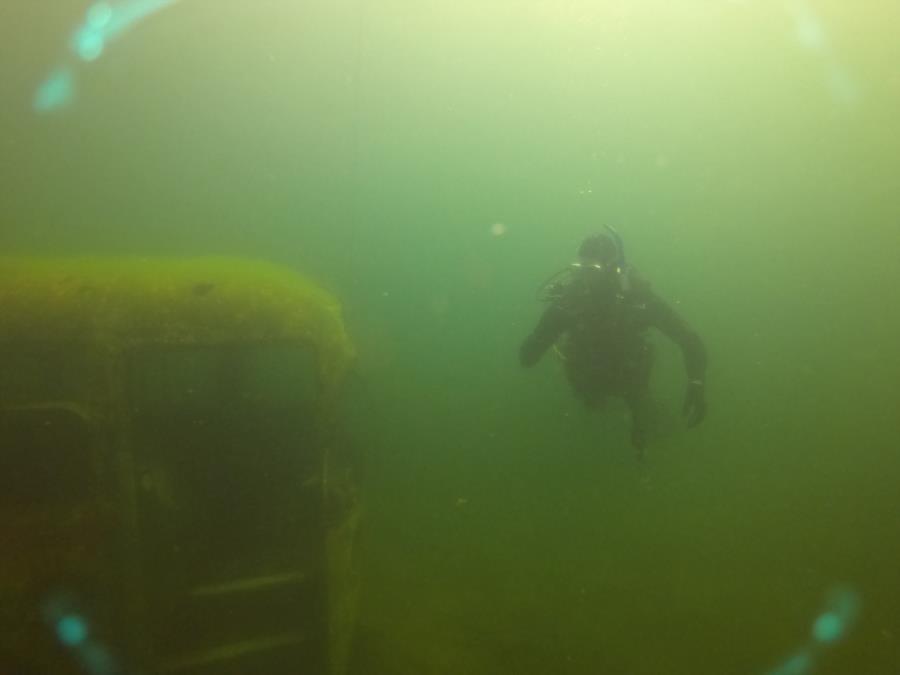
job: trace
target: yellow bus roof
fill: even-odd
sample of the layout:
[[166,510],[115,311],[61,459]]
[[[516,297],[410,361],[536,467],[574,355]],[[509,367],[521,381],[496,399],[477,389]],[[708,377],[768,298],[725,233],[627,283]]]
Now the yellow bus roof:
[[342,321],[340,304],[333,296],[290,269],[270,263],[236,258],[36,258],[0,257],[0,342],[23,341],[80,343],[115,350],[154,345],[214,345],[291,342],[305,342],[317,352],[323,380],[333,384],[344,373],[354,354]]

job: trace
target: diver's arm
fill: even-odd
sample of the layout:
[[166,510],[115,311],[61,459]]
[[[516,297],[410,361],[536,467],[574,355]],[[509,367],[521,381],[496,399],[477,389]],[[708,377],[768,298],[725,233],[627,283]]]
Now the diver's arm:
[[692,382],[703,384],[705,380],[707,361],[707,355],[705,346],[698,334],[664,301],[652,293],[647,305],[652,317],[652,324],[678,345],[681,349],[688,378]]
[[556,304],[552,304],[546,308],[533,332],[523,341],[519,351],[520,364],[526,368],[535,365],[543,355],[554,343],[565,328],[570,316]]
[[677,313],[662,300],[652,294],[647,304],[653,315],[653,323],[657,328],[680,346],[683,356],[689,382],[687,386],[682,409],[682,413],[689,427],[693,427],[702,422],[706,415],[707,408],[705,395],[706,349],[701,339]]

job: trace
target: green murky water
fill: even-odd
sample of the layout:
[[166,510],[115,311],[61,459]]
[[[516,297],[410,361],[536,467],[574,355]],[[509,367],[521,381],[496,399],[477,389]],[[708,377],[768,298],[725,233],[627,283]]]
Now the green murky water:
[[[900,9],[894,2],[715,0],[404,1],[184,0],[149,17],[91,63],[79,65],[76,97],[65,110],[39,115],[30,108],[35,89],[62,54],[85,3],[8,0],[0,6],[0,246],[5,254],[235,255],[273,260],[308,272],[340,297],[358,355],[367,464],[362,607],[354,672],[363,675],[536,673],[650,675],[764,673],[805,642],[828,589],[841,582],[859,591],[863,611],[850,639],[823,654],[817,673],[900,673],[900,422],[900,301],[900,44],[895,35]],[[710,352],[708,420],[694,431],[673,427],[637,465],[629,449],[624,407],[588,415],[571,395],[552,357],[531,372],[519,369],[515,352],[540,312],[534,288],[573,258],[579,240],[605,223],[621,230],[632,262],[702,335]],[[678,351],[660,339],[655,389],[665,407],[677,412],[684,383]]]

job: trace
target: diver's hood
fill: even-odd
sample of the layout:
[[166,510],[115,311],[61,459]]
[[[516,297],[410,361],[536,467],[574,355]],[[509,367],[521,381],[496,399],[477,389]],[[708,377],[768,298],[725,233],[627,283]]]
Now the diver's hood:
[[579,275],[593,271],[602,272],[613,271],[609,268],[614,268],[621,292],[628,291],[631,285],[628,276],[629,268],[626,261],[623,241],[617,230],[608,224],[604,226],[615,245],[616,255],[612,262],[607,263],[585,260],[574,262],[553,274],[538,287],[537,296],[540,301],[551,302],[558,299],[562,296],[563,290],[575,282]]
[[623,270],[627,269],[627,264],[626,260],[623,240],[617,230],[610,225],[606,224],[604,227],[615,245],[616,251],[614,262],[616,266]]

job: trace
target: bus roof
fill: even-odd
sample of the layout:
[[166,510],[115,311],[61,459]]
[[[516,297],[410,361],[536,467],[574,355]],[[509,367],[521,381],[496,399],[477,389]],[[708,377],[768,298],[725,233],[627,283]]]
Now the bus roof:
[[38,258],[0,257],[0,342],[25,341],[76,343],[116,350],[125,350],[147,346],[187,346],[300,342],[308,344],[317,354],[322,378],[332,385],[342,376],[353,357],[353,349],[344,328],[340,305],[333,296],[289,268],[265,262],[234,258]]

